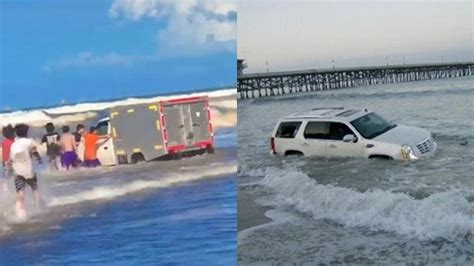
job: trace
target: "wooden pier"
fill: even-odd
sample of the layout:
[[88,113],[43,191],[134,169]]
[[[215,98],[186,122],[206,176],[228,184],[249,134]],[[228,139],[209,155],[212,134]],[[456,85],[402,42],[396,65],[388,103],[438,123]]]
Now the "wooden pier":
[[470,76],[474,74],[474,62],[465,62],[461,63],[419,64],[413,65],[398,65],[366,67],[320,69],[296,71],[244,74],[238,75],[237,89],[238,99],[247,99],[288,94],[336,89],[381,84],[407,82],[434,79],[450,78],[466,76]]

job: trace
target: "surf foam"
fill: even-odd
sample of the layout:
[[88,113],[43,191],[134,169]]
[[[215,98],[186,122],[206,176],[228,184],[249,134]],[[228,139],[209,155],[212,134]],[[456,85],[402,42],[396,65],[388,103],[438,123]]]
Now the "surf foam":
[[[10,124],[14,124],[19,122],[26,123],[33,125],[42,125],[46,122],[51,121],[61,124],[61,123],[81,121],[97,114],[95,113],[113,107],[156,102],[162,100],[184,97],[202,96],[206,95],[211,98],[215,98],[236,95],[236,89],[225,89],[223,90],[204,92],[187,93],[165,96],[159,96],[147,98],[129,98],[115,101],[91,103],[84,103],[48,108],[39,108],[35,110],[25,111],[15,111],[13,112],[0,114],[0,126]],[[237,104],[227,101],[223,101],[223,107],[233,107]],[[60,114],[61,117],[53,118],[46,114]],[[70,116],[65,118],[61,118],[64,116]]]
[[474,205],[466,200],[460,193],[453,191],[433,194],[421,200],[416,200],[408,195],[401,193],[396,193],[380,190],[369,191],[362,193],[346,188],[319,184],[313,179],[295,169],[285,170],[269,168],[260,184],[276,192],[276,204],[290,205],[302,212],[310,214],[316,219],[329,219],[344,225],[354,227],[367,227],[375,231],[382,231],[395,232],[399,234],[424,240],[430,240],[439,238],[450,239],[460,239],[474,236]]
[[78,203],[85,201],[104,200],[109,200],[120,196],[147,189],[151,189],[164,188],[176,185],[180,183],[195,181],[203,178],[233,174],[237,172],[237,167],[235,163],[230,164],[217,165],[205,170],[172,174],[165,176],[159,178],[161,179],[151,180],[138,180],[130,182],[126,184],[114,186],[100,186],[84,191],[76,193],[71,195],[54,197],[50,199],[48,206],[60,206]]

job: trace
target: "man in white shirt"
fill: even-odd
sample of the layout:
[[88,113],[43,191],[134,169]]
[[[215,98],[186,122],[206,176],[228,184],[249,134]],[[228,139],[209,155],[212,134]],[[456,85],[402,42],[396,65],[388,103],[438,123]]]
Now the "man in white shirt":
[[36,149],[36,144],[34,140],[28,137],[28,133],[29,127],[25,124],[19,124],[15,126],[15,131],[17,138],[11,147],[10,158],[12,163],[12,167],[15,175],[15,186],[17,193],[16,210],[18,218],[26,218],[25,205],[25,191],[26,185],[29,185],[33,191],[36,207],[39,208],[42,201],[41,196],[38,190],[37,179],[33,165],[32,156],[36,158],[37,161],[41,163],[41,159]]

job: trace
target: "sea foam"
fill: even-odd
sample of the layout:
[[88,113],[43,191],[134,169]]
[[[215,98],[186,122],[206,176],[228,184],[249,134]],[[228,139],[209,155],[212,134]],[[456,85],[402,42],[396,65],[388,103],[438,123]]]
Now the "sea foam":
[[410,237],[414,237],[421,240],[431,240],[439,238],[452,239],[472,238],[474,234],[474,205],[456,191],[451,191],[433,194],[421,200],[417,200],[406,194],[389,192],[377,189],[362,193],[351,189],[329,185],[322,185],[296,169],[284,170],[269,167],[260,183],[264,187],[269,188],[276,193],[276,200],[271,205],[290,205],[302,212],[309,214],[316,219],[329,219],[346,226],[357,227],[366,227],[374,231],[382,231],[393,232]]
[[147,189],[153,189],[170,187],[181,183],[195,181],[201,179],[210,177],[228,175],[236,173],[237,167],[235,163],[225,163],[227,164],[215,165],[203,170],[184,172],[179,172],[151,180],[136,180],[123,184],[111,186],[98,186],[94,188],[68,195],[63,195],[50,198],[48,204],[49,207],[60,206],[79,203],[86,201],[109,200],[128,194]]

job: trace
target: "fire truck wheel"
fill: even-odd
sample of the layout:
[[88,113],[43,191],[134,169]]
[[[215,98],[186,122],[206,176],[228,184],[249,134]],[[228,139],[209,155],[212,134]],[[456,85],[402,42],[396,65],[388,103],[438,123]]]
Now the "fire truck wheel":
[[207,148],[207,153],[210,154],[214,154],[215,152],[214,147],[210,145],[208,145]]
[[138,163],[139,162],[145,161],[144,155],[141,153],[134,153],[133,155],[132,153],[131,159],[131,163],[134,164]]

